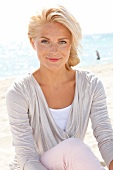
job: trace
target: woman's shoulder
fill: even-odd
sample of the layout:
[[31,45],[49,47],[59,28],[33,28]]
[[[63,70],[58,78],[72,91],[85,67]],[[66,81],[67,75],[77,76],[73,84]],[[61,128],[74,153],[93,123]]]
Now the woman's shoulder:
[[90,71],[84,70],[76,70],[78,77],[83,78],[85,78],[90,81],[93,80],[98,79],[98,76],[94,73]]
[[84,86],[89,86],[94,88],[95,86],[95,88],[98,87],[103,86],[103,84],[100,78],[94,73],[89,71],[83,70],[78,70],[76,71],[78,82],[78,83]]
[[92,72],[88,71],[81,70],[77,70],[76,72],[77,76],[77,81],[78,87],[80,90],[83,89],[83,91],[87,89],[89,94],[90,91],[92,95],[94,93],[92,92],[96,92],[100,91],[100,88],[103,94],[104,92],[104,87],[102,82],[98,76]]
[[8,88],[7,90],[7,94],[9,92],[14,92],[17,91],[15,92],[23,91],[24,93],[25,89],[27,89],[30,83],[31,79],[31,74],[25,74],[25,75],[17,77],[18,78],[15,78]]
[[24,85],[28,80],[29,82],[31,78],[31,74],[29,73],[27,74],[26,74],[19,76],[16,78],[15,79],[12,84],[13,85]]
[[30,84],[28,83],[30,80],[31,75],[27,74],[29,75],[18,76],[20,77],[16,78],[15,79],[12,83],[8,88],[6,92],[6,100],[7,106],[9,105],[13,105],[15,103],[19,104],[20,103],[28,103],[30,94],[31,94],[31,90],[30,92],[28,85]]

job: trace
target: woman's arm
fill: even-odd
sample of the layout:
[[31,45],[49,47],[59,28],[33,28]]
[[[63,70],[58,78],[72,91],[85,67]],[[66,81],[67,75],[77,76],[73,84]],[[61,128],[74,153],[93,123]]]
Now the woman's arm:
[[[108,114],[106,101],[106,97],[105,93],[104,88],[100,80],[96,79],[93,86],[94,90],[93,103],[92,101],[91,116],[92,125],[94,136],[96,137],[101,154],[107,165],[109,167],[110,162],[113,160],[113,131],[112,127]],[[111,168],[113,163],[111,163],[110,168]],[[111,170],[113,169],[109,169]]]
[[25,89],[21,83],[16,83],[8,89],[6,97],[6,101],[7,109],[9,117],[10,124],[13,137],[13,145],[15,146],[15,150],[16,154],[19,164],[20,168],[26,170],[46,170],[46,168],[41,164],[39,160],[39,156],[37,152],[36,151],[33,137],[32,133],[32,129],[29,123],[29,119],[28,110],[29,112],[28,103],[28,98],[25,92]]

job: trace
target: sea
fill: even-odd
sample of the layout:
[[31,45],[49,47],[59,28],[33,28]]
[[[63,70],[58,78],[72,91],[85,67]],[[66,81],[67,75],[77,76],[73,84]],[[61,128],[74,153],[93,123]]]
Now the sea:
[[[28,39],[26,38],[21,39],[23,40],[14,40],[6,42],[7,41],[1,42],[0,43],[0,79],[8,78],[10,77],[14,77],[20,75],[20,76],[24,74],[29,73],[33,71],[39,67],[39,63],[38,58],[35,51],[32,48]],[[79,57],[81,61],[79,65],[79,67],[82,67],[87,66],[85,67],[91,66],[95,66],[101,64],[113,63],[113,33],[106,33],[102,34],[95,34],[83,35],[83,38],[81,44],[82,46],[80,54],[79,52]],[[98,61],[97,57],[96,50],[99,52],[100,58]]]

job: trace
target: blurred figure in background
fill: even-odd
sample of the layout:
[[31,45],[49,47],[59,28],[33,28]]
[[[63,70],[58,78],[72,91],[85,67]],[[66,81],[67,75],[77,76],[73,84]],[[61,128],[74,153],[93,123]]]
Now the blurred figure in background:
[[97,60],[100,60],[100,55],[98,51],[96,49]]

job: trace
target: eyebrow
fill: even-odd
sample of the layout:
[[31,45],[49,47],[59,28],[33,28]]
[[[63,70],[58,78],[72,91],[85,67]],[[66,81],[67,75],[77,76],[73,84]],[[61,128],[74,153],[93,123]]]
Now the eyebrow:
[[44,38],[49,40],[49,38],[45,37],[41,37],[39,38]]
[[[61,37],[63,38],[59,38],[58,40],[65,40],[63,39],[67,40],[69,39],[65,37]],[[42,36],[43,37],[39,37],[43,39],[44,38],[50,40],[50,38]]]

